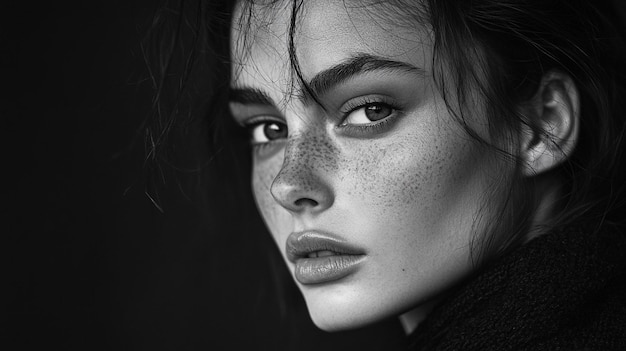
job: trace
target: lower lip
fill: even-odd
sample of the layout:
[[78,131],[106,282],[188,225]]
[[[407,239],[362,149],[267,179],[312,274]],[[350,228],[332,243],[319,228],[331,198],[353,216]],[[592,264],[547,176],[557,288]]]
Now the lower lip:
[[363,262],[364,255],[338,255],[313,258],[301,258],[296,261],[295,274],[296,280],[302,284],[308,285],[311,284],[319,284],[338,280],[346,277],[356,272],[359,267],[359,263]]

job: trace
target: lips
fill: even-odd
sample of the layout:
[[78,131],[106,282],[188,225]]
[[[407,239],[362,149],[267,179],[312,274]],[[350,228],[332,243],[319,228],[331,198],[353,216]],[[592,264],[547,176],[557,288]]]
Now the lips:
[[319,284],[338,280],[346,277],[354,273],[359,269],[359,265],[365,257],[365,251],[350,244],[338,237],[329,233],[314,231],[305,231],[303,232],[294,232],[288,237],[286,247],[286,253],[289,260],[295,264],[295,274],[296,280],[302,284]]

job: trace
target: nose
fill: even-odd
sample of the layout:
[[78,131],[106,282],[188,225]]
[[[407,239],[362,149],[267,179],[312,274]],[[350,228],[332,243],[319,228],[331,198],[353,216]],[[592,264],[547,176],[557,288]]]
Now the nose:
[[312,145],[310,141],[305,141],[300,138],[290,138],[286,146],[283,164],[272,184],[270,190],[273,197],[282,207],[293,213],[305,213],[315,214],[323,211],[331,206],[334,200],[333,190],[328,182],[329,178],[327,163],[331,162],[328,153],[320,152],[319,145]]

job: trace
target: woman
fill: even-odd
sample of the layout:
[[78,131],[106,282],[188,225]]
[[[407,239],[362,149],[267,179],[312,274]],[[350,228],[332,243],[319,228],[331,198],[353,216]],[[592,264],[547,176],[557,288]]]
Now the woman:
[[218,82],[229,82],[213,93],[214,112],[227,107],[229,111],[211,117],[218,119],[228,115],[249,134],[252,147],[252,188],[258,208],[305,300],[312,319],[319,328],[329,331],[357,328],[398,315],[414,349],[626,349],[626,255],[626,242],[619,216],[624,186],[622,93],[624,89],[623,35],[610,5],[580,1],[287,1],[242,1],[218,9],[201,9],[218,15],[210,20],[206,40],[217,54],[226,55],[228,66],[216,72]]

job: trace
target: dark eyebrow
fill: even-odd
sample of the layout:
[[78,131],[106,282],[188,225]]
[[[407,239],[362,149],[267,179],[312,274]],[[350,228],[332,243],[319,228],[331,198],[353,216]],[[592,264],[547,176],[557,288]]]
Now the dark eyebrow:
[[[338,64],[322,71],[317,74],[306,84],[309,89],[301,88],[299,94],[303,101],[309,103],[338,85],[359,74],[379,70],[403,71],[409,73],[415,73],[424,76],[425,72],[423,69],[404,62],[386,59],[368,54],[357,54]],[[243,87],[244,88],[231,88],[229,101],[237,103],[275,106],[272,100],[266,93],[259,89]]]
[[271,98],[266,93],[259,89],[251,88],[231,88],[229,94],[229,102],[252,105],[266,105],[273,106],[274,104]]
[[423,76],[425,75],[425,70],[404,62],[391,60],[367,54],[358,54],[353,56],[341,63],[320,72],[313,77],[308,84],[311,91],[309,92],[303,89],[303,97],[307,100],[311,98],[310,93],[319,96],[324,94],[338,85],[359,74],[379,70],[392,70],[403,71],[409,73],[416,73]]

